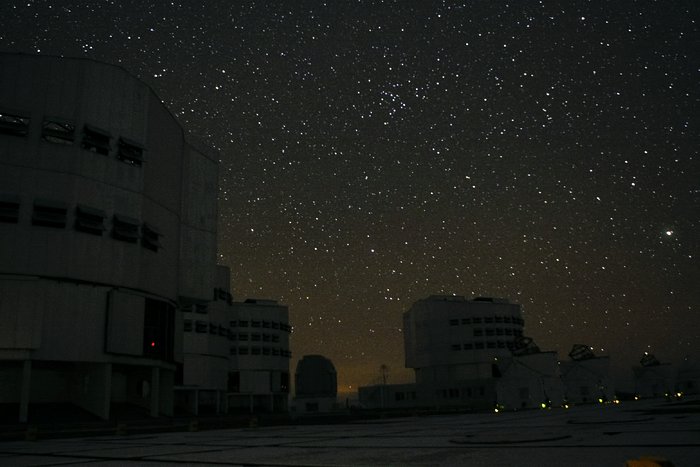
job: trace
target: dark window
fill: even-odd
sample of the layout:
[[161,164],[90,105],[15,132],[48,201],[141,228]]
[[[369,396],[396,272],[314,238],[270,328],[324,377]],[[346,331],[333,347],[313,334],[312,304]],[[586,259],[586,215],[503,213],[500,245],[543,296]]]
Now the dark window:
[[13,223],[17,223],[19,218],[20,198],[17,196],[0,194],[0,222]]
[[509,328],[507,328],[503,331],[506,333],[504,334],[509,336],[513,335],[513,330]]
[[455,388],[450,388],[449,391],[449,398],[458,398],[459,396],[459,389]]
[[500,336],[504,335],[504,330],[500,328],[497,328],[496,331],[496,335]]
[[495,322],[498,323],[502,323],[503,321],[503,317],[501,316],[496,316],[495,318]]
[[186,313],[192,312],[192,303],[181,303],[180,307],[182,312],[188,312]]
[[473,323],[476,324],[480,324],[482,321],[482,319],[478,317],[474,317],[476,318],[473,318]]
[[29,129],[30,118],[28,117],[12,113],[8,113],[0,111],[0,134],[4,134],[18,136],[27,136]]
[[251,327],[257,328],[261,327],[261,322],[259,321],[251,321]]
[[274,321],[272,322],[271,323],[271,328],[274,329],[279,329],[280,327],[279,323]]
[[280,388],[281,392],[288,393],[289,393],[290,387],[290,376],[288,372],[281,372],[280,375]]
[[496,343],[494,342],[489,341],[488,343],[487,341],[487,348],[492,349],[496,348]]
[[500,348],[506,348],[505,342],[503,341],[498,341],[497,343],[497,347]]
[[471,324],[471,319],[469,318],[465,318],[461,319],[461,324]]
[[55,144],[72,145],[75,138],[75,126],[71,123],[52,118],[45,118],[42,125],[42,140]]
[[154,299],[146,298],[145,302],[144,323],[144,332],[143,351],[144,355],[149,357],[167,361],[173,361],[174,343],[174,326],[175,308],[166,302]]
[[118,214],[113,215],[113,225],[112,234],[113,238],[131,243],[136,243],[139,238],[139,230],[140,222],[136,219]]
[[230,348],[230,355],[237,355],[237,347],[233,346],[231,347]]
[[405,398],[405,394],[402,392],[397,392],[393,395],[395,396],[395,401],[403,401]]
[[450,319],[449,323],[450,325],[451,326],[455,326],[459,324],[459,319]]
[[218,326],[214,323],[209,323],[209,333],[212,334],[216,335],[218,330]]
[[34,205],[34,210],[32,220],[32,224],[42,226],[60,228],[66,227],[67,209],[65,203],[49,200],[35,200]]
[[218,335],[222,337],[226,337],[227,335],[227,330],[224,326],[220,325],[218,325]]
[[196,313],[205,314],[208,312],[208,308],[207,304],[202,303],[198,303],[196,304],[195,305],[195,311]]
[[236,341],[238,337],[239,336],[235,333],[231,332],[229,335],[229,340],[234,341]]
[[141,245],[145,248],[157,252],[161,245],[159,241],[161,234],[151,225],[147,223],[143,223],[141,230]]
[[198,320],[197,322],[196,320],[196,327],[195,329],[197,333],[206,333],[208,328],[207,322]]
[[76,209],[75,226],[76,230],[87,233],[101,236],[105,229],[104,224],[104,219],[106,218],[106,214],[101,210],[79,204]]
[[493,336],[494,334],[494,329],[486,329],[486,336]]
[[247,355],[249,354],[249,350],[248,347],[239,347],[238,352],[239,355]]
[[473,344],[471,343],[465,343],[463,346],[465,350],[472,350],[473,348]]
[[192,328],[193,328],[192,324],[192,320],[188,319],[185,319],[183,322],[183,331],[186,332],[192,332]]
[[273,356],[279,356],[279,349],[273,348],[271,350]]
[[251,335],[251,340],[254,341],[261,341],[261,335],[258,333],[254,333],[252,334]]
[[238,322],[238,326],[241,327],[248,327],[248,321],[246,320],[239,320]]
[[512,322],[512,318],[508,316],[506,316],[503,318],[503,322],[506,323],[510,323]]
[[268,334],[263,334],[262,337],[263,342],[270,342],[270,340],[271,336]]
[[262,323],[262,327],[265,328],[270,328],[270,322],[268,321],[263,321]]
[[121,161],[134,166],[141,166],[144,161],[143,154],[144,148],[141,144],[123,137],[120,137],[118,144],[118,149],[117,158]]
[[251,354],[254,355],[260,355],[261,351],[260,347],[252,347],[251,350]]
[[238,335],[238,340],[241,341],[248,341],[249,339],[249,338],[248,334],[244,334],[242,333]]
[[237,323],[238,324],[236,320],[232,320],[231,322],[230,320],[230,327],[237,327]]
[[479,337],[483,336],[483,330],[481,329],[474,329],[473,332],[474,337]]
[[486,317],[485,319],[484,317],[484,322],[487,323],[493,323],[494,321],[493,317]]
[[279,336],[277,335],[272,335],[271,338],[271,342],[275,342],[275,343],[279,342]]
[[263,347],[262,350],[262,354],[265,355],[270,355],[270,348],[268,347]]
[[83,134],[82,148],[102,155],[108,155],[110,150],[110,142],[111,136],[109,132],[85,123]]
[[234,372],[230,372],[228,375],[228,391],[233,392],[239,392],[240,390],[240,372],[236,371]]
[[451,346],[451,350],[456,351],[462,350],[461,349],[461,345],[459,344],[452,344]]
[[475,343],[475,349],[484,349],[484,343],[482,342],[479,342]]

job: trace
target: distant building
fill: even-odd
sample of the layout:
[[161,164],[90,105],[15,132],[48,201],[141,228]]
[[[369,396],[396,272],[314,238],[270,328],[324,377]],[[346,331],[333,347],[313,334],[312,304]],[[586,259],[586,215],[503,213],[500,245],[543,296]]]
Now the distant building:
[[693,394],[700,394],[700,362],[697,358],[685,357],[678,367],[677,378],[677,390],[684,394],[690,395]]
[[567,402],[576,404],[612,401],[615,397],[614,387],[610,373],[610,360],[608,356],[595,356],[588,346],[577,344],[573,348],[569,355],[571,359],[567,361],[560,361],[560,367],[561,379],[564,386],[564,397]]
[[360,403],[366,408],[451,407],[478,410],[497,408],[527,408],[562,403],[562,392],[555,352],[541,352],[523,333],[524,323],[520,306],[503,299],[479,297],[469,300],[461,296],[434,295],[414,303],[404,315],[404,338],[406,366],[415,370],[416,384],[378,385],[359,388]]
[[272,300],[248,299],[243,302],[234,302],[231,310],[230,321],[231,334],[229,351],[230,355],[227,391],[229,411],[248,412],[287,412],[290,386],[289,364],[291,356],[289,338],[291,331],[287,307]]
[[676,392],[676,368],[671,364],[659,362],[652,354],[645,353],[640,360],[640,365],[633,367],[633,371],[635,391],[635,395],[639,397],[646,398],[667,397]]
[[90,60],[0,53],[0,277],[0,403],[15,405],[20,422],[47,403],[72,404],[107,420],[116,409],[137,408],[152,416],[173,414],[175,386],[193,382],[221,392],[221,377],[202,377],[182,363],[197,362],[217,372],[223,361],[183,354],[183,320],[178,308],[208,308],[217,278],[216,262],[217,194],[217,154],[190,139],[151,89],[121,68]]
[[328,359],[320,355],[306,355],[298,362],[295,373],[295,388],[294,411],[299,414],[310,413],[329,412],[338,409],[337,398],[337,374],[333,363]]

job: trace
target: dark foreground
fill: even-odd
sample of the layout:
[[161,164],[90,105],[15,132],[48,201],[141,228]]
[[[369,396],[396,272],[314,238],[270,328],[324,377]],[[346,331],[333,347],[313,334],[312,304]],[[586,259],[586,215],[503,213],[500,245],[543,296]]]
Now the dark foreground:
[[81,438],[28,441],[9,441],[0,443],[0,466],[46,465],[149,465],[314,466],[410,465],[511,466],[623,466],[626,460],[647,456],[664,457],[678,467],[700,465],[700,406],[694,402],[673,405],[658,401],[640,401],[623,404],[521,412],[414,417],[353,422],[329,425],[298,425],[151,434],[116,435]]

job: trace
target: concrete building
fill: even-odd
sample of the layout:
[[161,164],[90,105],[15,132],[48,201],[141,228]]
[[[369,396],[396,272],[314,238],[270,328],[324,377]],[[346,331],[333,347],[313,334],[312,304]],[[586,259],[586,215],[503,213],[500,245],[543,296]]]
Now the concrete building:
[[337,374],[333,363],[328,359],[320,355],[306,355],[298,362],[295,373],[295,396],[293,408],[294,412],[298,414],[328,412],[338,409],[337,396]]
[[[175,377],[221,391],[221,377],[211,384],[190,369],[176,370],[185,360],[200,364],[195,356],[183,357],[183,321],[178,307],[208,307],[216,281],[217,155],[190,139],[151,89],[121,68],[89,60],[0,53],[0,403],[15,408],[19,421],[25,421],[44,404],[72,404],[107,420],[115,408],[137,408],[152,416],[173,414]],[[217,348],[209,366],[222,368]],[[210,322],[225,322],[212,307]]]
[[530,408],[561,404],[563,399],[556,352],[540,352],[531,340],[523,336],[524,323],[520,306],[504,299],[479,297],[469,300],[461,296],[448,296],[434,295],[416,302],[404,315],[404,338],[406,366],[415,370],[416,384],[378,385],[359,388],[358,395],[361,403],[365,408],[454,407],[476,410]]
[[289,323],[287,307],[272,300],[248,299],[243,302],[233,302],[230,319],[231,332],[228,383],[228,407],[230,412],[287,412],[288,402],[290,387],[289,364],[291,357],[289,342],[291,327]]

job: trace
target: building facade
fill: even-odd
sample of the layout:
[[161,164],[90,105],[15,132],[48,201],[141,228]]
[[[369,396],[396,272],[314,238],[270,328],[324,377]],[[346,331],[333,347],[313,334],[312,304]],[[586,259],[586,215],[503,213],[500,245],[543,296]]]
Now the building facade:
[[337,373],[332,361],[320,355],[305,355],[297,364],[295,375],[295,394],[293,411],[298,414],[330,412],[338,409],[337,396]]
[[89,60],[0,53],[0,403],[16,407],[19,421],[25,421],[44,404],[73,404],[106,420],[117,406],[138,407],[152,416],[173,414],[175,381],[183,376],[183,321],[179,308],[210,303],[216,279],[217,155],[190,139],[151,89],[121,68]]
[[287,412],[289,403],[290,383],[289,367],[291,358],[290,343],[290,336],[292,329],[289,323],[289,315],[287,307],[278,303],[274,300],[248,299],[242,302],[234,302],[231,307],[230,322],[231,334],[229,352],[228,397],[227,401],[229,412]]

